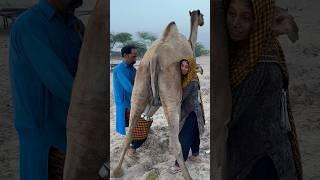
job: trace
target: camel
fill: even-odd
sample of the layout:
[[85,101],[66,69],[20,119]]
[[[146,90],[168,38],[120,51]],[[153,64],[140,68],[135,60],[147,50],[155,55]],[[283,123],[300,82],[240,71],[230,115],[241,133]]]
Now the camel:
[[190,30],[189,41],[191,45],[192,49],[194,53],[194,58],[195,56],[195,50],[197,39],[198,30],[198,26],[203,26],[204,24],[203,14],[199,11],[201,10],[194,10],[193,12],[189,11],[189,14],[191,18],[190,21]]
[[179,130],[179,121],[181,109],[182,90],[179,61],[185,57],[194,55],[192,49],[187,39],[183,35],[179,33],[175,22],[171,22],[165,29],[161,37],[152,44],[152,46],[148,49],[140,63],[136,73],[135,82],[131,99],[131,108],[129,132],[124,143],[123,150],[121,154],[119,162],[116,167],[112,172],[112,177],[120,177],[123,175],[123,171],[121,167],[127,150],[132,138],[132,134],[133,128],[141,114],[145,111],[147,106],[152,107],[147,110],[150,116],[162,105],[169,126],[170,138],[170,145],[181,168],[184,178],[188,180],[192,179],[186,167],[182,156],[181,145],[178,138]]
[[[204,24],[203,14],[199,11],[201,10],[195,10],[191,11],[193,12],[189,11],[190,19],[190,33],[188,41],[189,41],[191,47],[193,52],[193,56],[195,57],[195,48],[197,40],[198,25],[199,26],[203,26]],[[149,104],[147,106],[145,110],[142,115],[145,119],[149,119],[153,117],[152,116],[157,110],[161,104],[159,98],[153,98],[152,102]],[[154,67],[152,68],[157,70],[153,71],[152,76],[151,80],[155,79],[157,78],[156,74],[159,70],[155,69],[158,67]],[[203,70],[199,63],[198,65],[197,63],[197,72],[203,74]],[[154,93],[155,97],[159,97],[158,92],[154,90],[158,88],[156,87],[152,87],[153,95]],[[156,84],[152,82],[153,85],[157,85]],[[152,64],[155,65],[157,64]]]
[[[198,26],[202,26],[204,25],[204,21],[203,14],[199,11],[201,10],[195,10],[191,11],[193,12],[189,11],[190,19],[190,31],[189,40],[191,47],[193,51],[193,55],[195,58],[195,50],[197,41],[198,27]],[[197,63],[197,72],[203,74],[203,70],[199,63],[198,65]]]
[[64,172],[64,179],[69,180],[89,180],[99,179],[98,172],[100,168],[108,157],[106,140],[107,134],[107,96],[107,81],[106,77],[107,71],[107,33],[109,28],[107,22],[108,18],[107,11],[109,4],[107,0],[97,0],[95,8],[89,20],[80,54],[78,68],[74,82],[72,93],[71,100],[67,121],[67,148]]
[[278,36],[283,35],[287,35],[289,39],[292,43],[295,43],[299,38],[299,30],[297,25],[295,21],[294,20],[293,16],[289,14],[288,9],[285,9],[277,6],[276,5],[274,14],[275,13],[273,22],[273,26],[272,28],[273,30]]
[[[188,40],[191,46],[193,53],[194,58],[195,56],[195,48],[197,40],[198,25],[199,26],[203,26],[204,24],[203,14],[199,11],[201,10],[195,10],[191,11],[193,12],[189,11],[190,19],[190,31],[189,40]],[[148,119],[152,118],[152,116],[157,110],[160,107],[161,103],[159,99],[160,98],[153,98],[152,102],[149,104],[147,106],[142,116],[143,117],[146,119]],[[158,67],[154,67],[152,68],[157,70],[153,71],[152,76],[151,80],[156,79],[156,72],[160,71],[156,69]],[[197,63],[197,72],[203,74],[203,70],[199,63],[198,65]],[[153,95],[154,93],[155,97],[159,97],[158,92],[155,92],[155,89],[157,89],[157,87],[152,87]],[[154,85],[156,84],[152,82],[153,86]],[[155,65],[157,64],[152,64]]]
[[[225,19],[225,12],[223,2],[223,0],[215,0],[213,6],[213,19],[212,17],[213,28],[212,32],[213,36],[213,65],[212,63],[213,71],[213,96],[212,132],[211,144],[213,144],[213,150],[218,160],[214,162],[216,167],[220,167],[224,165],[225,160],[226,142],[228,135],[228,130],[227,125],[230,121],[232,100],[231,95],[231,89],[229,79],[229,73],[228,40],[227,29]],[[274,19],[273,30],[278,36],[287,34],[290,40],[294,42],[299,39],[298,30],[297,24],[295,22],[293,17],[289,14],[287,10],[276,6]]]

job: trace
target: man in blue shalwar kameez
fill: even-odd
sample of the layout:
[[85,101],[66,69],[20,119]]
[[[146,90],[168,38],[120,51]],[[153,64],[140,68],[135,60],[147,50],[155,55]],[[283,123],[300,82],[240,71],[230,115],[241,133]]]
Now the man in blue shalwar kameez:
[[[115,67],[113,71],[114,98],[116,106],[116,131],[122,135],[126,135],[125,127],[128,127],[129,123],[128,121],[129,117],[126,118],[126,114],[129,114],[130,110],[131,102],[131,97],[135,78],[136,70],[134,66],[133,66],[136,62],[137,51],[136,47],[130,45],[126,45],[121,50],[121,54],[123,58],[122,62]],[[141,140],[132,140],[131,147],[128,151],[129,155],[135,155],[136,149],[140,147],[144,143],[146,139]]]
[[57,151],[63,154],[66,150],[66,122],[72,87],[77,67],[81,44],[81,37],[84,27],[82,23],[73,15],[75,8],[81,6],[83,0],[39,0],[41,1],[21,15],[16,21],[11,30],[10,45],[9,66],[14,109],[14,116],[15,126],[19,135],[20,149],[20,180],[48,180],[48,165],[49,151],[54,148]]

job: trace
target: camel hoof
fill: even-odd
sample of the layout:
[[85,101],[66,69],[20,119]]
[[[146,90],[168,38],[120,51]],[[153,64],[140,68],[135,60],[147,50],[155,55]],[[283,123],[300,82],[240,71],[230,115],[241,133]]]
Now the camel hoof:
[[123,172],[122,168],[120,167],[121,168],[117,168],[112,171],[111,176],[113,178],[118,178],[122,177],[124,173]]

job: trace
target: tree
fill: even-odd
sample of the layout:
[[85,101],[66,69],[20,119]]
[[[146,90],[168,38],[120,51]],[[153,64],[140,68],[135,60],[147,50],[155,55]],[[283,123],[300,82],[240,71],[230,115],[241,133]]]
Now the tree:
[[125,46],[126,45],[135,45],[133,46],[137,47],[138,55],[140,57],[142,57],[147,50],[148,46],[152,44],[151,43],[157,39],[157,37],[151,33],[147,32],[139,32],[137,33],[140,39],[141,40],[133,40],[131,34],[126,32],[122,32],[120,33],[110,33],[110,48],[112,49],[115,47],[121,48]]
[[110,36],[110,41],[112,37],[112,40],[113,46],[118,43],[119,43],[121,44],[117,46],[121,46],[122,48],[123,44],[125,44],[127,42],[132,40],[132,35],[130,33],[124,32],[120,32],[122,33],[113,34],[115,35]]
[[147,50],[147,47],[145,43],[140,41],[136,41],[130,40],[132,41],[127,41],[127,42],[123,44],[123,46],[128,45],[134,45],[137,49],[137,53],[139,57],[143,57],[143,56]]
[[195,51],[195,56],[197,57],[208,54],[209,52],[209,51],[205,49],[205,48],[201,43],[197,42],[196,44]]
[[110,49],[113,49],[114,47],[117,42],[115,40],[115,35],[112,33],[110,33],[110,38],[109,36],[110,40]]
[[148,45],[146,46],[150,46],[154,40],[155,41],[157,39],[156,35],[152,34],[154,33],[146,32],[137,32],[138,37]]

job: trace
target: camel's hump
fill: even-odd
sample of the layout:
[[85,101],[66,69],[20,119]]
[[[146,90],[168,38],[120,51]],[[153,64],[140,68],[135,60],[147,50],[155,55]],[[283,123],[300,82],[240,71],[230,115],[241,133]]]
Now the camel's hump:
[[173,35],[179,32],[178,31],[178,30],[175,22],[173,21],[169,23],[165,29],[161,37],[161,40],[165,41],[167,39]]

